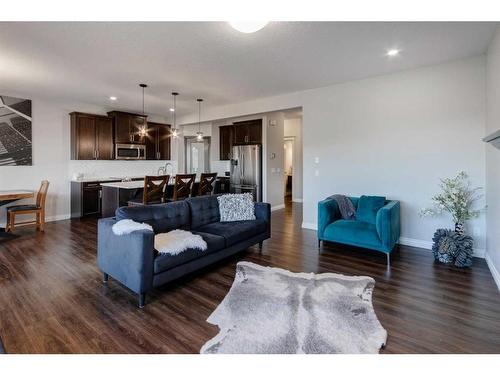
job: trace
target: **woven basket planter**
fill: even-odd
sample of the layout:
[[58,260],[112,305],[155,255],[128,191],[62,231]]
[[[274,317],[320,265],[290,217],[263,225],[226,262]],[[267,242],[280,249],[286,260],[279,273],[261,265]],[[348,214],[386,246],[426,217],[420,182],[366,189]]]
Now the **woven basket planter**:
[[473,240],[471,236],[461,234],[449,229],[439,229],[434,233],[433,240],[433,244],[432,249],[435,259],[440,262],[462,268],[465,267],[469,267],[472,265],[473,251]]

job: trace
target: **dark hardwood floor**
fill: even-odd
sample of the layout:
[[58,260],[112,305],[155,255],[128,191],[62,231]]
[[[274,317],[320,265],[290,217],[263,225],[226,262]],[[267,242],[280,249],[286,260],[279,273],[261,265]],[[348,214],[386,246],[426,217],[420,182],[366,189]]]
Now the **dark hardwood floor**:
[[484,260],[476,259],[472,269],[461,270],[434,263],[429,251],[402,246],[393,256],[391,270],[386,269],[385,255],[344,246],[327,244],[319,255],[314,231],[300,229],[302,205],[294,204],[273,213],[272,238],[265,242],[262,256],[254,246],[243,253],[155,291],[149,295],[148,303],[143,310],[136,308],[136,296],[113,280],[106,286],[101,283],[101,274],[96,266],[96,220],[69,220],[46,224],[45,234],[26,228],[19,231],[21,238],[0,244],[0,336],[8,353],[197,353],[204,342],[219,331],[205,321],[227,293],[232,283],[236,264],[240,259],[299,272],[334,272],[349,275],[366,275],[375,278],[374,307],[381,322],[388,332],[388,343],[381,353],[500,353],[500,295]]

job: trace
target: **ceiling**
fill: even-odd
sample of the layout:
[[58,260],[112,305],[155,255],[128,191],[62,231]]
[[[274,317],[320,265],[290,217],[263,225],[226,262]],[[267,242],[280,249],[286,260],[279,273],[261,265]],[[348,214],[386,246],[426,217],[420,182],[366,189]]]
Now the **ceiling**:
[[[75,101],[133,111],[140,111],[142,107],[141,91],[137,84],[143,82],[149,84],[146,94],[146,112],[167,116],[171,101],[170,91],[179,91],[178,115],[196,111],[196,97],[205,98],[205,105],[221,105],[297,91],[459,59],[484,53],[494,33],[496,23],[425,23],[404,23],[366,22],[352,23],[330,22],[273,22],[258,32],[251,34],[238,33],[225,22],[178,22],[34,23],[14,23],[0,22],[0,87],[8,92],[26,93],[33,96]],[[390,59],[385,54],[389,48],[401,48],[401,55]],[[108,96],[118,96],[118,101],[110,103]]]

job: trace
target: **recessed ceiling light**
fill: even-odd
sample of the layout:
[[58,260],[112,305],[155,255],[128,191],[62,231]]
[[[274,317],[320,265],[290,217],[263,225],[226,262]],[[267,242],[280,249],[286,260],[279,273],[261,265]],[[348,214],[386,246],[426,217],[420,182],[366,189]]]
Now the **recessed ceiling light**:
[[114,101],[118,100],[117,99],[117,97],[115,96],[111,96],[110,95],[109,100]]
[[257,31],[265,27],[268,23],[267,21],[238,21],[234,22],[229,22],[230,25],[235,29],[243,33],[252,33]]
[[174,108],[170,108],[169,111],[171,112],[175,112],[175,109]]
[[387,52],[387,56],[393,57],[399,55],[400,51],[399,49],[389,49]]

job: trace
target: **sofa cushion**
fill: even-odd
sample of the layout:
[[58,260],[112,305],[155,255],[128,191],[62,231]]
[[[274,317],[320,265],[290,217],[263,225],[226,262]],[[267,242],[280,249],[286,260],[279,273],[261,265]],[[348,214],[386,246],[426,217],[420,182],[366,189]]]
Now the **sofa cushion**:
[[158,254],[154,261],[154,272],[155,274],[163,272],[169,269],[206,255],[220,250],[225,247],[225,240],[223,237],[207,233],[192,231],[192,233],[200,235],[207,243],[207,250],[203,251],[196,249],[188,249],[176,255],[164,254]]
[[342,220],[338,220],[326,226],[324,233],[325,238],[332,241],[337,242],[363,246],[377,248],[381,247],[381,241],[377,233],[375,225],[362,221]]
[[359,198],[356,214],[356,220],[372,224],[376,224],[376,216],[378,211],[384,206],[386,198],[381,196],[366,196],[364,195]]
[[220,221],[219,206],[218,204],[217,195],[213,195],[211,196],[203,196],[190,198],[186,200],[190,210],[191,214],[191,228],[197,228],[206,224]]
[[266,232],[267,228],[265,220],[256,219],[258,220],[235,221],[229,222],[221,222],[211,223],[198,228],[196,229],[201,232],[209,233],[221,236],[225,238],[225,245],[228,247],[234,244],[248,239],[259,234]]
[[127,207],[121,207],[116,210],[115,214],[117,220],[130,219],[142,223],[146,223],[152,226],[155,233],[163,233],[175,229],[188,229],[189,227],[190,214],[188,204],[182,201],[156,205],[141,206]]

